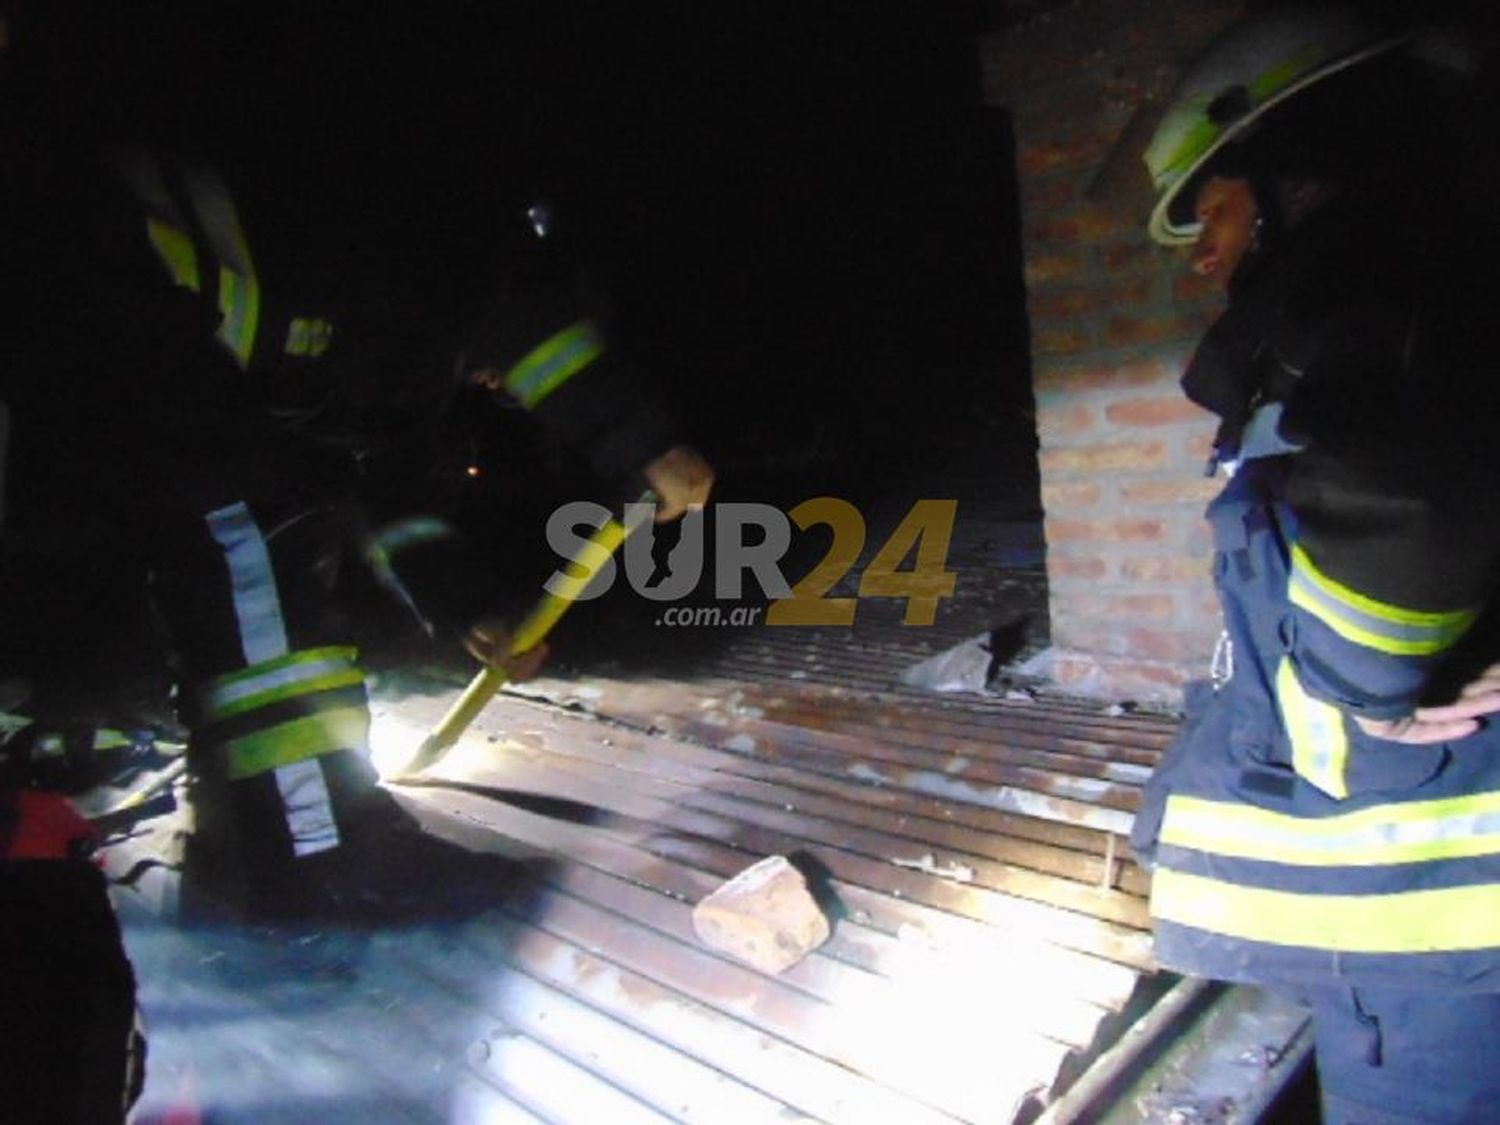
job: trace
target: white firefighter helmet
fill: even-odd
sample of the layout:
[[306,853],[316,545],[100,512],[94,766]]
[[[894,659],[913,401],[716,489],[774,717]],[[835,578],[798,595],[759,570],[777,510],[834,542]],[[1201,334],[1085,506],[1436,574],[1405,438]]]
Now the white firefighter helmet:
[[1169,245],[1193,242],[1200,228],[1193,212],[1198,176],[1224,147],[1247,133],[1269,111],[1317,82],[1395,47],[1409,37],[1369,19],[1350,5],[1288,5],[1240,20],[1215,39],[1182,78],[1143,157],[1159,197],[1149,221],[1149,232],[1154,240]]

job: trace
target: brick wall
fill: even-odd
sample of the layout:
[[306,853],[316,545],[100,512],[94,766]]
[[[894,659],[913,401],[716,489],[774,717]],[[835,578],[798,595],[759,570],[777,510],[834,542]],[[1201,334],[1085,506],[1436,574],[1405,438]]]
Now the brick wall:
[[1188,272],[1182,252],[1156,247],[1144,233],[1152,195],[1139,155],[1147,136],[1126,139],[1112,188],[1101,200],[1084,194],[1148,93],[1168,90],[1182,63],[1240,11],[1240,5],[1219,0],[1080,0],[994,37],[983,45],[986,99],[1010,112],[1015,136],[1048,567],[1054,678],[1067,691],[1118,699],[1175,703],[1185,678],[1203,674],[1220,626],[1208,576],[1209,541],[1201,510],[1216,486],[1201,476],[1214,426],[1210,416],[1184,400],[1176,382],[1195,341],[1218,309],[1218,297]]

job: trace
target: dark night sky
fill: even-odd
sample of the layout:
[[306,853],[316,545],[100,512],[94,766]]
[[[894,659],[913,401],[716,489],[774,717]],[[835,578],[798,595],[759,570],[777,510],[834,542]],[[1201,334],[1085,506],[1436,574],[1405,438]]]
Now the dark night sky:
[[1030,437],[1016,421],[1027,396],[1013,208],[1003,117],[980,106],[976,39],[984,11],[979,3],[574,3],[386,3],[350,8],[153,4],[120,6],[97,44],[125,111],[174,147],[209,151],[262,212],[253,237],[262,262],[278,262],[300,285],[337,287],[381,275],[435,307],[459,307],[497,270],[523,204],[539,190],[553,197],[615,285],[635,351],[666,384],[708,448],[728,464],[819,454],[852,470],[949,468],[979,477],[1007,474]]

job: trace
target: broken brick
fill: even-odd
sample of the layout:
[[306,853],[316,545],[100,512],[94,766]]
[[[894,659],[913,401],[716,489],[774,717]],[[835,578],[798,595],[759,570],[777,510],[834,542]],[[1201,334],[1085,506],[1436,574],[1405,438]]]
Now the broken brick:
[[831,933],[828,922],[814,900],[801,873],[782,856],[771,856],[752,865],[698,903],[691,914],[695,931],[704,944],[768,974],[777,974],[792,966],[821,945]]

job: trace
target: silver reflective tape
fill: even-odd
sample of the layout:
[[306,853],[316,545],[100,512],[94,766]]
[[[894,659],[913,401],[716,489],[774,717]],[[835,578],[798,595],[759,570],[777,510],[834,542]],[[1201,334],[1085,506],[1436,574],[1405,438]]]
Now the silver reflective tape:
[[251,696],[352,670],[357,667],[351,656],[340,654],[292,662],[254,676],[217,683],[204,692],[204,705],[213,713]]
[[[224,551],[230,574],[233,600],[246,664],[253,665],[287,654],[289,646],[269,555],[263,536],[247,506],[241,502],[211,512],[205,517],[211,533]],[[338,846],[339,838],[328,792],[316,758],[276,769],[275,775],[296,856],[315,854]]]
[[224,551],[230,574],[233,601],[239,626],[242,649],[247,664],[253,665],[288,653],[289,647],[268,550],[255,520],[244,503],[240,502],[209,513],[205,517],[211,533]]
[[295,854],[299,857],[314,854],[337,847],[340,841],[329,795],[318,758],[311,758],[275,769],[275,776],[285,812]]

